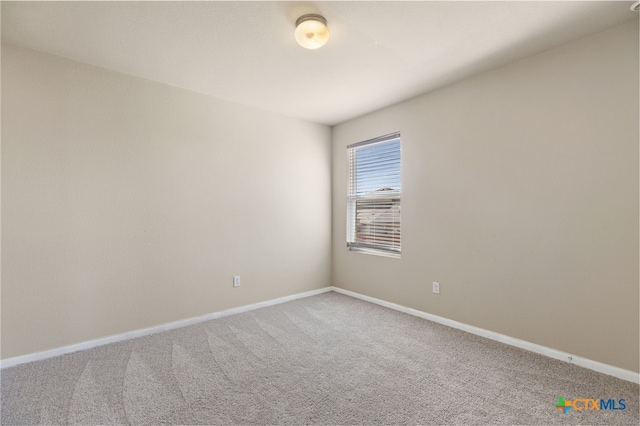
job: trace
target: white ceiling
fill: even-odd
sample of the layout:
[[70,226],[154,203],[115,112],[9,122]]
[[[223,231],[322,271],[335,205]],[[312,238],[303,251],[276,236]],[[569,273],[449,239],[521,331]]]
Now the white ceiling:
[[[629,10],[632,1],[554,2],[426,2],[24,2],[2,1],[2,35],[3,41],[217,97],[307,120],[332,125],[470,76],[638,18],[638,13]],[[328,20],[331,35],[328,44],[315,52],[298,47],[293,37],[295,21],[300,15],[311,12],[323,14]]]

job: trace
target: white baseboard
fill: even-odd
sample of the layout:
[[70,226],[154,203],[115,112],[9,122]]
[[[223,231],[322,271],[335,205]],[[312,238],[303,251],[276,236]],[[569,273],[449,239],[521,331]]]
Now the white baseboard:
[[0,360],[0,369],[8,368],[17,365],[51,358],[66,354],[126,340],[158,333],[191,325],[214,319],[249,311],[323,293],[331,291],[333,287],[326,287],[320,289],[309,291],[266,301],[199,316],[176,321],[155,326],[114,335],[35,353]]
[[454,328],[506,344],[579,366],[591,370],[635,383],[640,383],[640,374],[638,373],[592,360],[558,350],[508,336],[424,312],[340,288],[336,287],[330,287],[333,291],[379,305]]
[[393,303],[340,288],[336,287],[323,288],[217,312],[168,323],[157,326],[132,331],[44,351],[0,360],[0,369],[7,368],[21,364],[47,359],[74,352],[108,344],[167,331],[210,320],[253,310],[323,293],[333,291],[441,324],[493,340],[576,365],[585,368],[635,383],[640,383],[640,374],[634,372],[526,341],[501,334]]

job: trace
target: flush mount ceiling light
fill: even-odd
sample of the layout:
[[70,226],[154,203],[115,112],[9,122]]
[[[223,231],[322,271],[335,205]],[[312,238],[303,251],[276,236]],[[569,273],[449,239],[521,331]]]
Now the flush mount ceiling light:
[[637,2],[633,3],[630,9],[633,11],[640,11],[640,1],[635,1]]
[[316,14],[306,14],[297,19],[296,23],[295,38],[299,45],[307,49],[316,49],[322,47],[327,41],[329,37],[329,31],[327,25],[327,21],[323,16]]

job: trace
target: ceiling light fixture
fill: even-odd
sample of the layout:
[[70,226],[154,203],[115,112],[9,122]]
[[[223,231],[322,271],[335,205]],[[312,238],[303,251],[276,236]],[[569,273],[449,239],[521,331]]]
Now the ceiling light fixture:
[[640,11],[640,1],[636,1],[631,7],[630,9],[633,11]]
[[316,49],[322,47],[327,41],[329,37],[329,31],[327,25],[327,21],[323,16],[316,14],[306,14],[297,19],[296,23],[295,38],[298,43],[301,46],[307,49]]

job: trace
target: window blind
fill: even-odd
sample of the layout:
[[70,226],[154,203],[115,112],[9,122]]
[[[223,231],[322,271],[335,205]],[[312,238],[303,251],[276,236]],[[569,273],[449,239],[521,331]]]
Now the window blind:
[[384,254],[399,255],[401,250],[401,143],[399,132],[347,146],[348,185],[347,192],[347,245],[349,249]]

